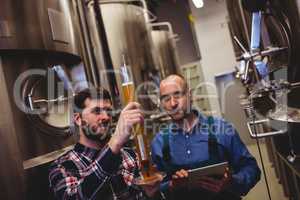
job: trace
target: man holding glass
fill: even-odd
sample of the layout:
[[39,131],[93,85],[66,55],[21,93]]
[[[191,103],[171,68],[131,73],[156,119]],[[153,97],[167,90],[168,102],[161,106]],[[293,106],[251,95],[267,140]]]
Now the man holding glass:
[[136,200],[153,198],[157,199],[159,180],[141,188],[134,184],[134,179],[140,176],[139,164],[135,152],[130,148],[124,147],[131,134],[133,126],[143,121],[143,114],[138,103],[134,102],[129,103],[122,111],[115,130],[111,126],[112,116],[112,104],[110,95],[108,91],[102,88],[84,89],[76,95],[74,99],[74,119],[76,127],[79,133],[79,140],[73,149],[62,156],[52,163],[49,172],[49,179],[51,191],[54,193],[55,199],[64,200],[77,200],[81,199],[90,200],[98,199],[105,200]]

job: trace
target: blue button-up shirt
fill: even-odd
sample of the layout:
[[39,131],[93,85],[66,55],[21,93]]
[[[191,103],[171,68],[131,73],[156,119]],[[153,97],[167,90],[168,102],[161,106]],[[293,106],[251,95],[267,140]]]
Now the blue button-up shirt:
[[[212,133],[215,137],[217,145],[214,147],[217,148],[219,162],[228,161],[231,169],[233,172],[233,180],[230,189],[230,191],[240,196],[247,194],[250,189],[260,180],[260,170],[254,157],[249,152],[244,144],[241,140],[236,130],[231,124],[220,118],[213,118],[212,124],[208,124],[208,117],[205,116],[196,111],[194,111],[198,117],[198,121],[189,133],[184,132],[181,128],[176,128],[176,125],[172,123],[165,129],[158,133],[152,141],[152,159],[159,170],[169,173],[173,173],[181,168],[190,169],[196,167],[198,163],[204,163],[210,159],[208,142],[209,134],[209,127],[212,127],[210,133]],[[163,134],[168,134],[169,148],[170,162],[163,159],[164,138]],[[168,188],[169,182],[168,178],[161,186],[161,191],[166,191]]]

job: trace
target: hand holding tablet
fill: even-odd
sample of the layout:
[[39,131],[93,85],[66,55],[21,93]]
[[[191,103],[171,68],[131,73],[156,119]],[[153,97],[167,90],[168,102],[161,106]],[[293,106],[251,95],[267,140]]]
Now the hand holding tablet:
[[226,188],[229,183],[230,185],[231,177],[231,176],[228,169],[228,162],[222,162],[224,163],[219,163],[199,168],[188,170],[186,170],[182,169],[178,171],[173,175],[172,176],[171,187],[173,188],[188,187],[194,188],[200,187],[207,190],[218,193],[219,192]]
[[192,183],[196,181],[199,179],[204,176],[214,176],[223,177],[224,175],[228,170],[228,162],[221,162],[223,163],[219,163],[212,165],[207,166],[194,169],[188,170],[188,176],[189,184],[194,184]]

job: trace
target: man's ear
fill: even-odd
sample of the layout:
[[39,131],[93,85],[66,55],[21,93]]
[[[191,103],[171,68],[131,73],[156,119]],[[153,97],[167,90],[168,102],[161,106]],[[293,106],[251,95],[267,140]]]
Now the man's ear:
[[190,87],[188,90],[188,94],[191,98],[192,94],[192,89]]
[[192,96],[193,98],[192,94],[193,90],[192,89],[188,89],[188,93],[187,96],[188,94],[188,98],[190,102],[190,106],[192,106],[193,102],[193,100]]
[[73,117],[74,121],[74,122],[77,126],[81,126],[82,124],[81,116],[80,113],[74,113]]
[[188,95],[191,100],[192,100],[192,94],[193,90],[192,89],[188,89]]

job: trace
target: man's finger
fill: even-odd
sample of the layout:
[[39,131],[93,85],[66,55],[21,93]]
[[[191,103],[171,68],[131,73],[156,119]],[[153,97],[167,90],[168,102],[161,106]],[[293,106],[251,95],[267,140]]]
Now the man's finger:
[[227,179],[229,176],[227,172],[224,174],[224,178]]
[[127,111],[124,113],[129,114],[134,114],[138,113],[143,114],[142,110],[140,109],[133,109],[129,110],[125,110]]
[[184,177],[188,177],[188,171],[187,171],[183,169],[182,168],[181,173]]
[[144,120],[144,116],[142,114],[138,113],[133,113],[135,114],[127,114],[125,117],[128,119],[138,118],[142,120]]
[[189,177],[188,176],[188,172],[186,170],[182,169],[181,170],[176,172],[176,175],[180,177],[181,178]]
[[182,178],[183,177],[180,171],[178,171],[177,173],[176,171],[176,176],[180,178]]
[[173,180],[174,179],[178,179],[179,177],[176,175],[172,175]]
[[135,109],[137,109],[141,108],[141,105],[139,103],[135,102],[131,102],[127,104],[123,110],[124,111]]
[[176,175],[181,178],[184,178],[185,177],[182,171],[178,171],[177,173],[176,171]]
[[141,122],[144,120],[139,117],[137,117],[135,118],[128,119],[128,125],[133,126],[133,125],[141,123]]

